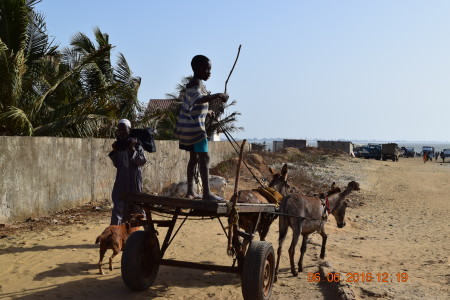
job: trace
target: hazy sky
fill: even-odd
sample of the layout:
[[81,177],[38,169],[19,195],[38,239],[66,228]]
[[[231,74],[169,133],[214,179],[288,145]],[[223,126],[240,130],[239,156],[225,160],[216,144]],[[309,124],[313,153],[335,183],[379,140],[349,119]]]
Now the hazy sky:
[[35,8],[45,15],[49,32],[61,46],[68,46],[71,37],[77,32],[82,32],[93,38],[92,28],[96,26],[110,35],[110,41],[115,47],[114,54],[124,53],[135,75],[143,78],[139,94],[140,101],[164,98],[166,93],[172,93],[182,78],[191,74],[190,61],[195,54],[204,54],[212,60],[212,77],[205,83],[209,91],[223,92],[224,84],[235,58],[238,46],[242,44],[241,55],[228,85],[228,93],[238,104],[231,109],[241,112],[238,125],[245,128],[244,132],[235,134],[236,138],[296,138],[433,141],[450,141],[450,1],[379,0],[253,1],[159,1],[137,0],[130,1],[106,0],[45,0]]

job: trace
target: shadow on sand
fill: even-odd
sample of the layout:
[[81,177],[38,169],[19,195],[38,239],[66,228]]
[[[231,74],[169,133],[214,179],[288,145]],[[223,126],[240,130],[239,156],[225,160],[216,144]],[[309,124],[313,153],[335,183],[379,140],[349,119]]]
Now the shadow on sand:
[[[156,280],[153,285],[149,290],[142,292],[133,292],[128,289],[123,282],[120,273],[120,269],[116,268],[105,275],[92,274],[92,270],[97,269],[97,265],[88,263],[71,263],[67,264],[60,264],[57,268],[37,274],[34,279],[36,281],[42,281],[42,288],[29,289],[23,287],[24,291],[0,294],[0,299],[23,299],[27,300],[42,299],[94,299],[98,300],[109,299],[153,299],[157,297],[175,297],[170,287],[192,288],[201,290],[202,288],[213,287],[230,286],[230,289],[240,291],[241,285],[240,277],[235,274],[206,271],[171,267],[161,266]],[[323,295],[323,299],[336,299],[336,290],[326,284],[317,284],[317,287]],[[90,276],[82,279],[60,284],[49,285],[45,283],[64,276],[73,276],[75,279],[77,275]],[[283,269],[282,272],[290,271]],[[208,298],[206,294],[204,298]],[[276,282],[274,288],[276,289]]]

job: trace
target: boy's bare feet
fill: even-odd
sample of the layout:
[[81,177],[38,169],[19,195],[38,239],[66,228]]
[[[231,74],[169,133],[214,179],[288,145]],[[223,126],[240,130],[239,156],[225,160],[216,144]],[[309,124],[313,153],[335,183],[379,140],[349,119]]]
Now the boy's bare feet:
[[208,194],[210,195],[203,195],[203,196],[202,200],[206,201],[221,202],[226,202],[228,201],[220,197],[213,194]]

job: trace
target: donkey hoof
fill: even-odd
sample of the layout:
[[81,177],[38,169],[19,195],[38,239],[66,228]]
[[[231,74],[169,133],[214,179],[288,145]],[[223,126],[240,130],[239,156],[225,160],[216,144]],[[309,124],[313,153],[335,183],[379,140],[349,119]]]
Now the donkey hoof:
[[322,259],[326,258],[325,257],[325,254],[321,254],[319,257]]
[[274,278],[274,282],[275,284],[278,280],[278,275],[275,275]]
[[293,273],[292,271],[292,275],[295,277],[296,277],[298,276],[298,272],[294,271]]

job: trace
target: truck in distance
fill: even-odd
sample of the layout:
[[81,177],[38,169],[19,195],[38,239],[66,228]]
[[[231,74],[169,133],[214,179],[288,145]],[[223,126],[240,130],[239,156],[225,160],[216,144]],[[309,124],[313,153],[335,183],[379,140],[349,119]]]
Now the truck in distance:
[[379,160],[382,158],[381,149],[381,145],[379,144],[369,144],[362,147],[361,157],[366,158],[364,159],[376,158],[374,159]]
[[398,158],[400,153],[400,149],[396,143],[388,143],[386,144],[382,144],[381,147],[382,160],[385,161],[388,159],[392,159],[393,162],[398,161]]

